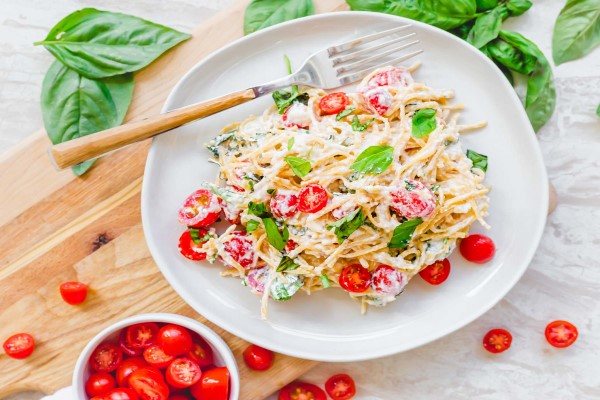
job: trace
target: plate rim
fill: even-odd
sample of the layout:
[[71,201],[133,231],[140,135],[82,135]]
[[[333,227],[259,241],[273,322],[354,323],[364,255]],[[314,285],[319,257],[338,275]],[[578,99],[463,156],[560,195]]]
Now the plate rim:
[[408,351],[439,339],[460,329],[482,316],[507,295],[521,278],[529,266],[538,248],[547,222],[548,196],[549,184],[546,169],[537,137],[529,121],[522,103],[514,89],[495,64],[476,48],[450,33],[429,24],[394,15],[364,11],[335,11],[308,16],[277,24],[241,37],[207,55],[199,61],[184,74],[170,92],[161,110],[161,114],[174,108],[171,105],[177,93],[189,77],[220,53],[250,38],[262,35],[266,35],[290,25],[301,24],[308,20],[334,19],[341,16],[375,16],[390,21],[418,26],[422,29],[446,36],[458,45],[464,47],[493,69],[496,75],[502,79],[504,87],[512,99],[513,103],[517,103],[520,110],[519,117],[527,120],[527,131],[522,133],[533,149],[530,160],[541,176],[541,187],[536,219],[540,221],[535,230],[533,244],[521,258],[525,260],[520,264],[520,269],[499,291],[499,295],[481,303],[477,309],[434,333],[424,335],[407,345],[399,344],[383,350],[363,350],[357,354],[325,354],[303,350],[299,351],[292,351],[287,348],[271,344],[267,336],[262,337],[246,333],[234,323],[230,323],[208,308],[201,307],[197,301],[185,298],[181,295],[174,275],[164,265],[168,265],[168,260],[163,259],[153,241],[148,222],[150,218],[147,203],[146,188],[149,183],[145,177],[151,175],[157,146],[154,137],[147,156],[141,192],[141,211],[143,232],[152,258],[167,281],[181,299],[202,316],[230,333],[247,341],[286,355],[310,360],[326,362],[351,362],[369,360]]

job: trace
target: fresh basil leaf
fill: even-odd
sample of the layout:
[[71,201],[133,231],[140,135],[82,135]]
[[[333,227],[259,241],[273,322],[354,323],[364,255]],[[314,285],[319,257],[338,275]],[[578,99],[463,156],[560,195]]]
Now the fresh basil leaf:
[[452,30],[451,33],[452,33],[460,38],[464,40],[467,40],[467,38],[475,22],[469,21],[465,23]]
[[246,9],[244,16],[244,34],[248,34],[267,27],[286,21],[314,14],[314,6],[312,0],[252,0]]
[[287,142],[287,150],[290,151],[292,149],[295,142],[295,138],[294,137],[290,137]]
[[276,269],[277,272],[281,272],[289,270],[294,270],[298,268],[300,264],[296,264],[291,258],[287,256],[283,256],[277,268]]
[[373,11],[396,15],[413,19],[433,25],[445,30],[450,30],[476,17],[476,0],[346,0],[352,10]]
[[246,176],[245,175],[244,180],[246,180],[247,181],[250,189],[252,192],[254,189],[254,184],[255,182],[250,178]]
[[359,154],[355,161],[351,164],[350,169],[360,173],[369,174],[379,174],[385,171],[390,166],[393,161],[393,147],[385,145],[386,146],[370,146]]
[[284,224],[282,228],[282,238],[286,243],[286,245],[289,238],[289,231],[287,225]]
[[273,92],[272,96],[279,113],[279,114],[283,114],[285,111],[293,102],[298,101],[306,105],[308,102],[309,97],[307,93],[300,93],[293,88],[290,90],[280,90]]
[[[41,101],[42,113],[45,129],[52,143],[56,144],[120,125],[124,118],[132,98],[134,82],[131,74],[96,80],[86,78],[55,60],[47,72],[42,86]],[[89,160],[73,167],[73,172],[79,176],[86,172],[95,160]]]
[[478,12],[491,10],[492,9],[498,6],[499,0],[476,0],[476,8]]
[[355,131],[361,132],[365,130],[373,123],[374,119],[375,118],[372,118],[368,121],[364,123],[360,123],[358,116],[354,115],[351,124],[352,129]]
[[494,61],[497,64],[503,65],[512,71],[527,75],[534,71],[537,61],[536,57],[528,53],[524,53],[512,45],[501,39],[497,39],[488,44],[485,48],[489,55]]
[[272,194],[276,193],[276,189],[270,188],[271,189],[267,189],[267,193],[271,195],[274,195]]
[[509,0],[506,4],[506,6],[512,17],[513,16],[517,16],[521,15],[527,11],[532,5],[532,2],[528,0]]
[[493,9],[490,11],[483,14],[476,19],[472,28],[467,37],[467,41],[477,48],[481,48],[497,37],[500,31],[502,23],[503,11],[507,9],[502,5]]
[[477,168],[485,172],[487,171],[488,163],[488,158],[487,156],[468,149],[466,153],[467,158],[469,158],[472,162],[472,168]]
[[260,224],[258,221],[254,220],[249,220],[246,225],[246,231],[247,233],[251,233],[255,231],[259,226]]
[[320,276],[322,286],[324,287],[322,288],[327,288],[331,287],[331,282],[328,276],[324,273],[323,272]]
[[62,63],[88,78],[101,78],[118,75],[139,70],[148,65],[166,51],[191,36],[168,27],[150,22],[140,18],[124,14],[98,10],[93,8],[84,8],[68,15],[55,25],[44,40],[34,43],[38,45],[42,45],[56,57]]
[[496,65],[504,75],[511,85],[512,86],[514,86],[514,77],[512,71],[502,64],[499,63],[494,60],[493,60]]
[[436,111],[433,109],[418,109],[414,114],[412,120],[412,136],[416,138],[422,138],[428,135],[437,128]]
[[600,116],[600,104],[599,104],[596,110],[596,113],[599,118]]
[[256,216],[262,218],[266,217],[270,217],[271,215],[267,210],[266,206],[264,203],[260,203],[252,202],[252,201],[248,203],[248,213]]
[[284,250],[285,243],[279,230],[276,224],[274,219],[269,217],[270,218],[262,218],[263,223],[267,237],[268,242],[275,248],[280,251]]
[[347,116],[351,114],[355,109],[355,107],[349,106],[351,107],[347,107],[336,115],[336,120],[338,121]]
[[72,171],[76,176],[80,176],[87,172],[91,166],[95,163],[96,159],[92,159],[77,164],[71,167]]
[[365,218],[361,208],[358,208],[346,216],[338,220],[331,224],[327,225],[328,230],[334,229],[334,233],[335,233],[340,244],[345,240],[355,231],[364,224]]
[[420,218],[416,218],[414,219],[408,220],[400,224],[394,229],[392,238],[388,244],[388,248],[396,248],[401,249],[407,246],[411,239],[413,234],[417,227],[419,225],[424,221]]
[[284,160],[290,167],[296,176],[303,178],[311,171],[312,167],[310,161],[300,157],[290,156],[285,156]]
[[206,242],[211,238],[215,236],[212,233],[208,232],[202,235],[200,235],[200,229],[193,228],[189,228],[190,237],[195,244],[201,244]]
[[600,0],[568,0],[565,6],[561,11],[556,21],[554,28],[552,45],[553,57],[556,65],[569,61],[577,59],[591,52],[594,48],[600,44]]

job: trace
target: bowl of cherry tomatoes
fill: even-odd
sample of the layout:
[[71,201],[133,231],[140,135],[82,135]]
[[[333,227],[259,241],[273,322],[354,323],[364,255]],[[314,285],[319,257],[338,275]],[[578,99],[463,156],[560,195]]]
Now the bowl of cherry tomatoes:
[[182,400],[186,399],[237,400],[239,396],[239,374],[234,356],[222,338],[205,325],[193,319],[173,314],[139,314],[122,320],[106,328],[89,342],[78,358],[73,375],[73,385],[77,399],[104,400]]

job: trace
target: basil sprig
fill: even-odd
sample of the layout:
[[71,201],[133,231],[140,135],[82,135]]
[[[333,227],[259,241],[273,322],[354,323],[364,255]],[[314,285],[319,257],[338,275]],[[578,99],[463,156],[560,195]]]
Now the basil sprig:
[[277,268],[276,269],[277,272],[281,272],[291,270],[297,269],[299,266],[299,264],[295,263],[293,259],[287,256],[283,256]]
[[[289,232],[287,226],[283,225],[281,231],[271,213],[267,211],[267,207],[264,203],[248,202],[248,213],[261,218],[264,227],[268,242],[275,248],[281,252],[284,248],[289,236]],[[247,232],[252,232],[257,229],[259,225],[257,221],[252,220],[247,223],[246,228]]]
[[[297,85],[292,85],[290,89],[274,91],[272,95],[273,99],[278,110],[279,114],[283,114],[289,106],[293,103],[297,101],[307,105],[309,97],[305,92],[301,93]],[[291,62],[288,56],[284,54],[284,61],[286,66],[286,70],[288,75],[293,73],[292,69]]]
[[600,44],[600,2],[597,0],[568,0],[557,18],[553,33],[552,48],[553,57],[556,65],[569,61],[577,59],[589,53]]
[[388,244],[388,248],[394,248],[401,249],[406,247],[410,241],[415,230],[423,221],[421,218],[414,218],[416,219],[407,220],[400,224],[394,229],[392,238]]
[[428,109],[420,109],[415,112],[412,119],[412,128],[411,133],[413,137],[418,138],[422,138],[428,135],[437,128],[436,112],[434,109],[426,108]]
[[286,21],[314,14],[314,6],[312,0],[252,0],[246,9],[244,16],[244,34],[248,34],[267,27],[273,25]]
[[327,225],[327,229],[329,230],[333,229],[337,237],[339,243],[343,242],[355,231],[364,224],[365,216],[361,208],[358,208],[346,216],[338,220],[331,224]]
[[311,171],[312,167],[310,161],[300,157],[292,156],[285,156],[284,160],[290,167],[296,176],[303,178]]
[[469,158],[472,162],[472,168],[477,168],[485,172],[487,171],[488,163],[488,157],[485,155],[476,152],[472,150],[468,149],[466,153],[467,158]]
[[385,171],[391,164],[393,160],[393,147],[386,145],[382,146],[371,146],[369,147],[359,154],[355,161],[351,164],[350,169],[360,173],[369,174],[379,174]]

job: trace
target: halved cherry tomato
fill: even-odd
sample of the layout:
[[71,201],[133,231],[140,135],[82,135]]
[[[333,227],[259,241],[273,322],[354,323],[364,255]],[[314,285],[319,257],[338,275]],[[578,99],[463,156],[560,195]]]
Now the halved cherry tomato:
[[253,344],[251,344],[244,350],[243,355],[244,360],[248,367],[253,370],[262,371],[269,369],[273,363],[274,355],[272,351]]
[[174,394],[176,395],[171,395],[168,400],[188,400],[191,398],[183,394]]
[[126,329],[122,329],[119,335],[119,345],[123,352],[123,354],[130,357],[143,355],[142,354],[144,349],[140,348],[141,349],[135,349],[131,347],[129,347],[127,340],[127,331]]
[[500,328],[496,328],[491,330],[487,332],[483,339],[483,347],[488,351],[492,353],[500,353],[507,350],[511,346],[512,340],[512,336],[509,331]]
[[467,260],[476,263],[484,263],[491,260],[495,253],[495,245],[491,238],[481,234],[472,234],[461,240],[460,251],[463,257]]
[[363,292],[367,290],[371,284],[371,275],[369,271],[360,264],[350,264],[343,268],[339,278],[339,283],[342,288],[350,292],[357,292],[355,293]]
[[157,324],[152,322],[146,322],[132,325],[126,328],[126,342],[129,347],[135,349],[144,349],[155,343],[157,335],[159,328]]
[[403,68],[393,67],[389,67],[380,71],[372,76],[367,83],[367,87],[388,86],[401,87],[405,87],[412,84],[413,80],[411,75],[409,71]]
[[310,184],[300,190],[299,195],[299,199],[298,210],[302,212],[310,213],[314,213],[322,209],[327,205],[328,199],[328,193],[321,185],[317,184]]
[[166,354],[162,347],[158,345],[152,345],[145,349],[143,353],[144,360],[151,366],[157,368],[164,368],[168,366],[170,362],[174,359],[174,356]]
[[548,324],[545,330],[545,336],[547,341],[553,346],[559,348],[564,348],[569,346],[573,344],[576,340],[578,336],[578,331],[576,327],[571,323],[567,321],[561,320],[557,320]]
[[105,395],[112,390],[115,386],[115,380],[112,375],[106,372],[99,372],[90,375],[87,380],[85,384],[85,390],[89,397],[97,396],[101,396]]
[[341,92],[336,92],[325,95],[321,98],[319,102],[319,107],[323,115],[328,115],[337,114],[345,109],[345,107],[350,103],[349,99],[345,93]]
[[164,380],[162,374],[157,370],[150,368],[140,368],[132,373],[129,378],[129,385],[142,400],[167,400],[169,394],[169,390],[168,386]]
[[117,388],[110,390],[106,395],[92,397],[91,400],[138,400],[138,396],[135,391],[129,388]]
[[19,333],[9,337],[3,344],[3,348],[6,354],[10,357],[16,359],[23,359],[29,357],[33,352],[35,347],[35,343],[34,339],[30,334],[26,333]]
[[112,343],[106,342],[100,344],[93,352],[89,360],[90,366],[95,372],[111,372],[117,369],[122,361],[122,350],[116,345]]
[[369,107],[378,113],[378,114],[383,115],[388,111],[391,106],[393,101],[393,98],[388,89],[376,87],[368,90],[363,93],[363,95]]
[[217,367],[203,372],[202,376],[199,382],[191,386],[190,391],[196,400],[229,400],[229,370],[225,367]]
[[396,296],[400,294],[407,283],[408,280],[404,274],[389,265],[382,264],[377,267],[372,276],[372,287],[376,293],[392,296]]
[[271,211],[275,217],[280,218],[289,218],[293,216],[297,213],[298,205],[298,197],[296,194],[283,192],[283,194],[281,191],[271,198],[270,203],[270,207]]
[[299,244],[294,241],[295,240],[289,239],[286,243],[285,247],[285,251],[288,252],[290,252],[295,249],[298,245]]
[[210,365],[214,362],[213,352],[211,346],[203,339],[199,337],[194,337],[193,340],[192,348],[187,356],[198,364],[200,368],[204,368]]
[[326,400],[326,395],[324,391],[316,385],[300,381],[295,381],[283,387],[280,391],[278,396],[278,400]]
[[326,381],[325,385],[325,389],[327,393],[333,400],[348,400],[354,397],[356,393],[356,389],[354,380],[350,376],[346,374],[338,374],[331,377]]
[[69,282],[65,282],[60,285],[60,292],[61,296],[65,302],[71,305],[76,305],[80,304],[85,301],[88,291],[88,287],[83,283],[75,281],[71,281]]
[[188,196],[179,212],[179,221],[187,226],[196,228],[209,226],[217,220],[221,211],[221,205],[218,197],[207,189],[198,189],[189,196]]
[[166,354],[174,356],[182,355],[188,353],[192,347],[192,338],[188,330],[181,326],[173,324],[168,324],[159,329],[157,340],[157,344],[163,349]]
[[196,383],[200,380],[202,373],[201,369],[197,363],[189,358],[177,358],[170,363],[165,373],[167,382],[170,386],[177,388],[186,388]]
[[390,198],[391,202],[390,207],[404,217],[410,219],[419,217],[424,218],[430,215],[434,210],[436,206],[436,196],[422,182],[406,179],[403,183],[390,191]]
[[438,285],[444,282],[448,277],[450,273],[451,269],[451,265],[448,259],[443,259],[442,261],[437,261],[421,270],[419,274],[423,280],[432,285]]
[[138,369],[148,367],[148,363],[141,357],[132,357],[134,358],[129,358],[122,361],[121,365],[117,368],[116,373],[116,379],[119,387],[128,387],[128,379],[131,374]]
[[[182,255],[187,258],[194,261],[200,261],[206,259],[207,254],[202,249],[202,243],[196,244],[192,238],[189,230],[185,230],[181,235],[179,241],[179,250]],[[208,231],[200,228],[199,233],[200,237],[203,237]]]
[[252,238],[248,236],[243,232],[234,233],[236,235],[224,242],[224,250],[237,262],[243,267],[246,268],[251,267],[254,263],[254,242]]

